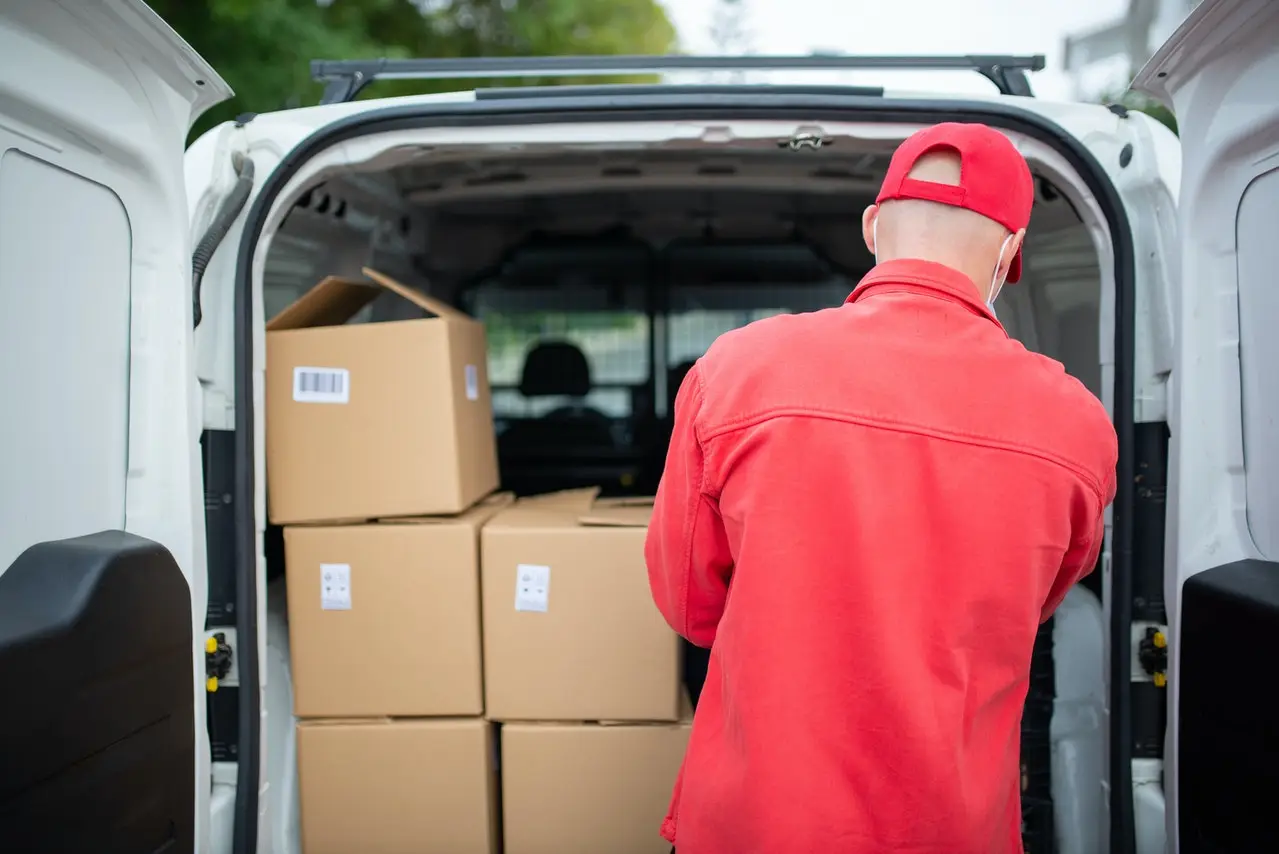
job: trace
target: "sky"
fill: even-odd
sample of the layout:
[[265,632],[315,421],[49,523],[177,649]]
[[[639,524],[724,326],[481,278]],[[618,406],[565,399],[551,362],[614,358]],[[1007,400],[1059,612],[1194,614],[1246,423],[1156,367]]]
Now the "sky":
[[[967,54],[971,53],[1046,54],[1049,67],[1030,76],[1036,96],[1055,100],[1072,100],[1078,95],[1061,65],[1064,37],[1108,23],[1124,15],[1127,0],[924,0],[745,0],[748,52],[759,54],[806,54],[814,50],[861,54]],[[979,93],[993,91],[993,85],[971,72],[873,72],[818,76],[806,72],[770,75],[768,81],[854,83],[925,90]],[[689,53],[718,53],[710,32],[718,0],[662,0],[679,33],[682,49]],[[1123,88],[1125,69],[1103,65],[1089,72],[1085,86],[1089,89]]]

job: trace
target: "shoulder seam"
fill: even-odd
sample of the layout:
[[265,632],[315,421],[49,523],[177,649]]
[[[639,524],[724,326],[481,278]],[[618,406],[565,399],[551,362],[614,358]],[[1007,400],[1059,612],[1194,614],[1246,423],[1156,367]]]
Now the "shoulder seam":
[[1017,443],[991,436],[949,430],[901,421],[881,416],[807,407],[776,408],[739,417],[707,431],[700,439],[704,442],[778,418],[808,418],[847,422],[869,428],[930,437],[961,444],[1007,451],[1040,459],[1066,469],[1079,478],[1094,492],[1104,506],[1105,502],[1102,486],[1094,475],[1083,466],[1068,458],[1034,446]]

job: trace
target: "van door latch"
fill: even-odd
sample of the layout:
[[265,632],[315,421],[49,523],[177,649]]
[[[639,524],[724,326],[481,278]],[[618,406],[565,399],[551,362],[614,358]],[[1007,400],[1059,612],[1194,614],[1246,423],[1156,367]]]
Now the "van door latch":
[[1145,629],[1144,636],[1139,640],[1137,653],[1139,662],[1146,674],[1150,676],[1155,686],[1161,688],[1166,687],[1168,662],[1167,636],[1162,628],[1150,626]]
[[219,681],[226,678],[231,669],[233,650],[226,641],[226,633],[218,632],[206,638],[205,647],[206,679],[206,690],[210,693],[217,692],[219,685]]
[[818,150],[827,145],[833,144],[833,140],[816,133],[801,131],[797,132],[787,139],[779,140],[778,144],[779,148],[787,148],[793,151],[797,151],[805,149]]

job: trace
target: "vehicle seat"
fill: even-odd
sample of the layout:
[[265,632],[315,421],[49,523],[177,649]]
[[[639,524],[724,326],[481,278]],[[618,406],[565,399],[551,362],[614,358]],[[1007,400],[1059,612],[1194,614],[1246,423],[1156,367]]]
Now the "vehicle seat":
[[[681,647],[683,659],[683,670],[685,687],[695,708],[706,679],[709,665],[710,651],[696,646],[681,637]],[[674,424],[674,406],[679,389],[685,378],[694,366],[695,361],[688,361],[670,368],[667,375],[668,408],[665,421],[666,427],[665,437],[666,443],[662,449],[663,461],[668,447]]]
[[[518,491],[563,488],[557,485],[561,478],[571,476],[574,461],[593,453],[612,451],[615,445],[610,418],[583,402],[592,387],[589,363],[581,349],[569,342],[550,341],[537,343],[526,356],[519,391],[524,398],[566,398],[570,401],[540,417],[514,420],[498,439],[499,457],[507,487]],[[552,473],[556,474],[554,485],[548,479]]]
[[592,386],[589,363],[583,351],[571,342],[540,342],[532,348],[526,357],[519,391],[526,398],[549,397],[565,397],[573,399],[571,403],[547,413],[541,420],[554,421],[562,429],[569,429],[585,440],[595,440],[592,444],[612,444],[609,420],[604,414],[584,404],[584,398],[590,393]]
[[674,406],[679,389],[687,375],[695,365],[695,360],[689,360],[673,367],[668,370],[667,388],[668,398],[667,420],[672,424],[674,419]]

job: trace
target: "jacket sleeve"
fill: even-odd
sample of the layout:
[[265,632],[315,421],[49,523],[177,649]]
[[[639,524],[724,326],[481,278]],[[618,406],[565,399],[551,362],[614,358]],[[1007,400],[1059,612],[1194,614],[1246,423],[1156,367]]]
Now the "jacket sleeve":
[[651,589],[656,605],[672,628],[695,645],[710,648],[724,610],[733,563],[717,502],[705,492],[707,461],[696,431],[703,400],[703,385],[698,365],[687,374],[676,399],[673,433],[646,540],[645,552]]
[[1077,582],[1091,573],[1096,567],[1104,539],[1104,507],[1090,527],[1076,533],[1074,541],[1066,554],[1064,560],[1041,612],[1041,623],[1046,622],[1060,605],[1068,592]]
[[[1106,472],[1100,492],[1084,485],[1079,488],[1071,510],[1072,542],[1065,555],[1060,569],[1041,612],[1041,622],[1047,621],[1064,599],[1071,587],[1095,570],[1103,544],[1105,511],[1115,497],[1116,485],[1113,465],[1117,455],[1117,447],[1111,445],[1111,466]],[[1109,435],[1113,440],[1113,430]]]

